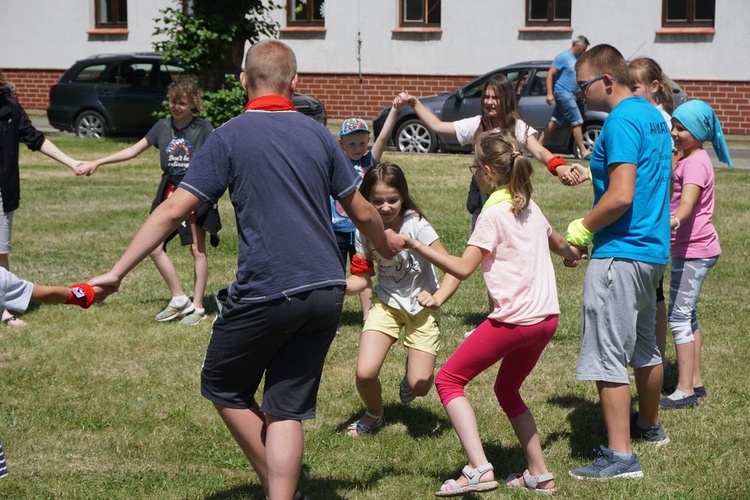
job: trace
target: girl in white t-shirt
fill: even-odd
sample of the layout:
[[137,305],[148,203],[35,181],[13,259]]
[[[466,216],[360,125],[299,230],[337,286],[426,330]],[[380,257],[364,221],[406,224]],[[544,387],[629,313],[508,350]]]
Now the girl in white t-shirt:
[[436,389],[469,459],[461,478],[445,481],[436,496],[453,496],[496,489],[499,485],[483,449],[474,412],[464,393],[465,386],[478,375],[502,359],[494,387],[499,404],[509,419],[525,454],[528,469],[507,479],[507,487],[555,491],[554,477],[547,469],[533,416],[518,391],[555,332],[558,323],[559,307],[554,273],[549,250],[564,257],[566,265],[575,266],[581,254],[553,230],[537,205],[531,200],[533,167],[524,156],[518,141],[507,132],[484,132],[476,139],[474,162],[470,169],[479,186],[488,197],[462,257],[437,252],[416,239],[405,238],[405,247],[416,250],[439,268],[461,280],[468,279],[480,264],[492,304],[491,313],[456,350],[436,374]]
[[[440,348],[440,331],[438,325],[438,309],[457,289],[459,281],[448,275],[440,288],[432,264],[413,250],[402,250],[392,260],[382,257],[361,233],[357,232],[356,252],[351,265],[351,275],[347,280],[347,294],[358,294],[371,285],[371,277],[377,261],[378,283],[375,287],[371,307],[363,328],[358,351],[356,374],[356,387],[366,407],[364,415],[348,427],[347,432],[352,437],[371,433],[384,426],[382,395],[379,373],[391,347],[399,338],[404,329],[404,344],[408,349],[406,372],[400,384],[400,399],[407,405],[417,396],[425,396],[432,385],[437,354]],[[385,228],[418,241],[442,255],[448,255],[437,234],[410,196],[406,179],[400,166],[390,163],[381,163],[367,170],[359,190],[378,210]]]
[[[545,165],[552,174],[558,176],[563,184],[574,185],[582,182],[577,169],[572,169],[562,157],[555,156],[538,141],[539,133],[521,119],[518,109],[516,91],[513,83],[503,74],[496,74],[489,78],[482,89],[482,114],[453,122],[441,120],[426,107],[415,97],[406,92],[400,93],[397,99],[413,108],[418,117],[436,134],[456,137],[461,145],[473,144],[480,133],[493,130],[507,131],[513,133],[523,149]],[[478,190],[476,183],[472,180],[466,209],[472,214],[472,228],[485,199]]]

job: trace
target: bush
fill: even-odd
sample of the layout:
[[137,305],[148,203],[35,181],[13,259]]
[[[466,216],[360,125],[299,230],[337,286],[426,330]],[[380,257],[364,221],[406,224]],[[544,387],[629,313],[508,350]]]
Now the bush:
[[203,97],[204,109],[200,116],[206,119],[215,127],[219,126],[242,112],[247,101],[247,93],[241,86],[236,75],[228,75],[225,75],[225,87],[221,90],[210,92],[204,92]]

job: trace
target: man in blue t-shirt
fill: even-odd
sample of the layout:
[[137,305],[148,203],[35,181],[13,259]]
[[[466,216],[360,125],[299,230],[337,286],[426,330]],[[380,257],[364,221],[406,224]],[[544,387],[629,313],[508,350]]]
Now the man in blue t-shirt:
[[578,36],[572,40],[572,46],[555,57],[547,73],[546,80],[547,95],[546,100],[548,105],[555,105],[552,117],[542,133],[539,140],[543,144],[545,138],[549,137],[559,125],[567,122],[571,126],[575,143],[580,153],[581,158],[588,159],[589,151],[583,141],[582,126],[584,119],[584,105],[582,99],[578,98],[577,91],[575,65],[578,58],[588,49],[589,41],[585,36]]
[[[396,233],[385,234],[379,213],[357,191],[359,179],[339,146],[325,127],[295,111],[290,99],[297,85],[296,58],[289,47],[274,39],[253,44],[247,53],[240,81],[250,97],[244,113],[216,129],[198,152],[178,189],[150,215],[113,270],[90,281],[110,292],[117,290],[123,277],[148,255],[189,213],[203,202],[216,203],[227,189],[236,214],[239,245],[236,281],[216,295],[219,308],[201,371],[201,393],[212,402],[259,477],[267,498],[294,498],[303,457],[304,439],[301,420],[315,418],[315,403],[324,361],[339,322],[346,284],[330,219],[329,195],[337,199],[360,231],[386,255],[393,256],[404,243]],[[265,380],[261,406],[255,399],[261,380]]]
[[[568,231],[568,242],[584,247],[593,244],[584,284],[582,329],[576,379],[596,381],[607,431],[608,447],[600,446],[594,463],[569,472],[576,479],[606,479],[644,476],[641,466],[631,447],[631,437],[658,446],[670,441],[664,429],[657,421],[663,369],[655,337],[656,305],[656,288],[668,262],[670,234],[669,209],[671,163],[671,141],[668,127],[658,110],[641,97],[633,97],[630,89],[627,63],[616,49],[608,45],[598,45],[582,55],[576,65],[579,92],[590,108],[609,113],[591,155],[591,170],[594,192],[594,206],[585,217],[572,222]],[[631,398],[628,365],[633,366],[638,396],[639,411],[630,417]]]

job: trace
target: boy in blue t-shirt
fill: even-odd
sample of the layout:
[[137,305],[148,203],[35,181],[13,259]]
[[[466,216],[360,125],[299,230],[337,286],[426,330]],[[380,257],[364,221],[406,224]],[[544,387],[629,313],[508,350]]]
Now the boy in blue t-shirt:
[[[668,261],[670,236],[669,209],[671,162],[671,140],[668,127],[658,110],[643,98],[633,96],[629,86],[630,76],[626,61],[616,49],[608,45],[598,45],[581,56],[576,65],[579,93],[589,108],[609,113],[591,153],[591,174],[594,191],[594,205],[584,218],[571,222],[568,231],[568,241],[583,248],[593,243],[585,279],[583,297],[583,320],[576,379],[596,381],[607,431],[608,447],[600,446],[593,463],[569,472],[576,479],[599,479],[643,477],[643,470],[631,446],[631,438],[642,440],[656,446],[668,443],[669,439],[658,419],[660,392],[663,376],[661,357],[655,339],[656,289]],[[628,365],[633,366],[638,396],[638,412],[630,416],[631,394]]]
[[[373,148],[368,151],[370,136],[370,130],[366,122],[360,118],[348,118],[342,122],[339,134],[339,143],[361,180],[369,169],[379,162],[386,147],[398,114],[398,110],[402,104],[400,100],[394,100],[392,107],[379,135],[373,144]],[[355,241],[356,228],[339,203],[331,197],[331,216],[334,232],[345,271],[347,263],[356,254]],[[372,290],[368,287],[359,295],[363,313],[363,323],[367,318],[371,302]]]

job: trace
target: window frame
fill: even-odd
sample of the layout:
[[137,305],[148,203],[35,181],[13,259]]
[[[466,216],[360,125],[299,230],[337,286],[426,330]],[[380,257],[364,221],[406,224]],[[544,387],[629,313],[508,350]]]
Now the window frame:
[[[94,0],[95,14],[95,29],[120,29],[128,27],[127,14],[127,0],[98,0]],[[112,15],[112,22],[106,22],[100,21],[101,14],[100,3],[103,1],[106,3],[108,8]],[[120,20],[120,6],[123,5],[125,9],[125,20]]]
[[571,11],[568,15],[568,18],[555,19],[555,14],[556,0],[547,0],[547,19],[544,20],[540,19],[530,19],[531,7],[531,2],[534,0],[526,0],[525,5],[525,18],[526,26],[534,27],[553,26],[571,27],[572,9],[572,4],[571,7]]
[[714,0],[713,13],[713,17],[709,20],[695,20],[695,6],[696,0],[681,0],[685,3],[687,20],[671,20],[667,18],[668,4],[669,0],[662,0],[662,27],[667,28],[714,28],[716,16],[716,2]]
[[[287,0],[287,4],[286,13],[287,11],[286,20],[287,26],[293,27],[308,26],[312,26],[325,27],[325,18],[321,19],[313,19],[314,0],[308,0],[305,9],[305,19],[293,19],[290,12],[293,12],[295,0]],[[322,5],[325,6],[325,0],[323,0]]]
[[441,28],[442,19],[442,15],[440,15],[440,21],[431,23],[427,21],[430,10],[430,5],[436,3],[438,8],[442,10],[441,0],[424,0],[424,5],[423,18],[426,21],[405,21],[405,3],[409,0],[399,0],[399,10],[398,14],[399,18],[399,27],[404,28]]

